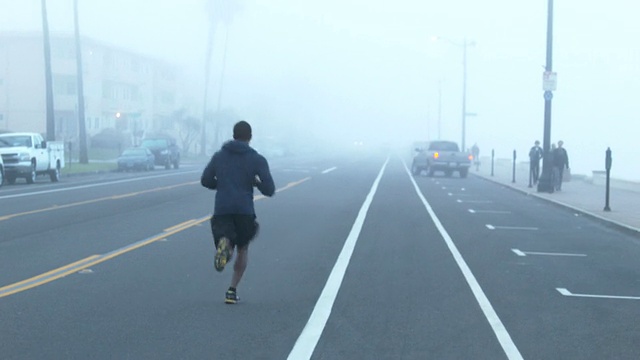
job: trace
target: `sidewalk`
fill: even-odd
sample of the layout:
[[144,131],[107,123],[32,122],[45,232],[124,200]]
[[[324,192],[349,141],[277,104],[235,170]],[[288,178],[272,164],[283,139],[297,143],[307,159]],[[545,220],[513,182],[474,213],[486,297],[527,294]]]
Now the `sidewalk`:
[[479,171],[474,168],[470,169],[470,174],[484,178],[507,186],[527,194],[541,198],[572,209],[576,211],[640,234],[640,183],[626,182],[621,183],[612,181],[610,189],[610,212],[604,211],[606,194],[606,189],[601,180],[590,177],[576,176],[569,182],[563,183],[562,191],[551,193],[539,193],[536,186],[529,188],[529,182],[528,163],[516,163],[516,180],[513,184],[513,163],[508,159],[496,159],[494,163],[494,173],[491,177],[491,159],[483,159]]

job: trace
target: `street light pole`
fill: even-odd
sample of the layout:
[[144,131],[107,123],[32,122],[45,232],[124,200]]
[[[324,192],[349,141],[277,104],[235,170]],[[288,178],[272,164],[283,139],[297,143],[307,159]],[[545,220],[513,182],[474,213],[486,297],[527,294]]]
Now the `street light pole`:
[[442,83],[441,79],[438,83],[438,102],[439,100],[438,107],[438,140],[441,140],[441,128],[442,102]]
[[[543,162],[543,168],[539,180],[537,190],[539,192],[546,192],[553,193],[555,188],[552,173],[553,168],[551,153],[550,154],[551,142],[551,109],[553,93],[547,89],[544,94],[545,103],[544,114],[544,125],[543,148],[544,153]],[[545,72],[551,73],[552,69],[552,54],[553,32],[553,0],[548,0],[547,29],[547,37],[546,60]]]
[[[431,41],[437,41],[441,39],[445,40],[451,44],[457,47],[461,47],[463,50],[463,83],[462,106],[462,132],[461,147],[462,151],[466,151],[466,117],[469,115],[476,115],[467,113],[466,105],[467,89],[467,52],[468,46],[474,46],[476,42],[472,41],[468,41],[466,37],[462,44],[444,37],[434,36]],[[439,83],[439,92],[440,90],[441,85]]]
[[462,108],[462,133],[461,150],[466,152],[466,142],[465,144],[466,136],[466,114],[467,116],[466,107],[466,103],[467,81],[467,47],[468,43],[465,37],[463,44],[463,85]]

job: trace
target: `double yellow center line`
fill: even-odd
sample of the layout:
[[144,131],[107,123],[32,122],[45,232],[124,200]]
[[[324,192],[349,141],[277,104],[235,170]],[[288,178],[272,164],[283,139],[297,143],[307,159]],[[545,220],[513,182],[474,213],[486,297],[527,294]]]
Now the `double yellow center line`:
[[[211,216],[206,216],[198,219],[192,219],[163,230],[163,232],[146,239],[139,241],[105,254],[99,255],[92,255],[83,259],[25,280],[9,285],[0,288],[0,298],[12,295],[53,281],[88,268],[129,252],[140,248],[210,220]],[[277,190],[277,192],[284,191],[300,184],[310,179],[310,177],[298,181],[292,182]],[[266,198],[262,195],[254,196],[254,201]],[[112,196],[107,198],[97,199],[88,202],[100,201],[113,198]],[[144,191],[135,194],[152,191],[156,191],[161,188]],[[41,210],[46,212],[46,209]]]

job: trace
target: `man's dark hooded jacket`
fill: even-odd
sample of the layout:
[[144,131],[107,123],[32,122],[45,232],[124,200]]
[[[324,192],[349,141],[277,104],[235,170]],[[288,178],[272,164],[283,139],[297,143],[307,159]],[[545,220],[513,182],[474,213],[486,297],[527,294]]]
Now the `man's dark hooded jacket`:
[[[255,185],[264,196],[273,196],[275,189],[274,182],[270,172],[267,160],[255,150],[249,146],[248,142],[233,140],[224,144],[222,148],[214,154],[203,172],[201,179],[202,186],[216,191],[214,215],[237,214],[255,215],[253,195],[253,189]],[[255,181],[257,175],[260,181]]]

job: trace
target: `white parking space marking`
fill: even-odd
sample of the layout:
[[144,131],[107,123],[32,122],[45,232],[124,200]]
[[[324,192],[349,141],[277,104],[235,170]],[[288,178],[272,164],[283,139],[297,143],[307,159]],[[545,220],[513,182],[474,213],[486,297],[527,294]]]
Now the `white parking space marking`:
[[500,344],[505,354],[509,360],[519,360],[523,358],[503,323],[497,314],[468,265],[457,248],[453,240],[444,227],[423,194],[412,176],[408,167],[404,164],[406,172],[411,180],[419,198],[420,198],[436,227],[440,233],[454,259],[462,273],[474,296]]
[[322,174],[326,174],[333,171],[337,169],[337,167],[332,167],[330,168],[323,171],[322,170]]
[[307,323],[296,341],[294,346],[288,357],[289,360],[298,360],[311,358],[328,320],[343,280],[352,255],[365,221],[369,208],[376,193],[379,184],[390,158],[387,158],[362,205],[350,232],[347,237],[339,256],[319,297]]
[[505,226],[497,226],[489,224],[485,225],[488,229],[495,230],[518,230],[535,231],[540,230],[536,227],[525,227]]
[[604,299],[611,299],[634,300],[640,300],[640,297],[630,296],[626,296],[604,295],[581,294],[574,294],[565,288],[556,288],[557,291],[564,296],[571,297],[595,298]]
[[493,210],[482,210],[468,209],[469,212],[474,214],[478,213],[497,214],[511,214],[511,211]]
[[522,251],[518,249],[510,249],[519,256],[535,255],[542,256],[555,256],[576,257],[585,257],[588,255],[584,254],[562,253],[537,252],[534,252]]

